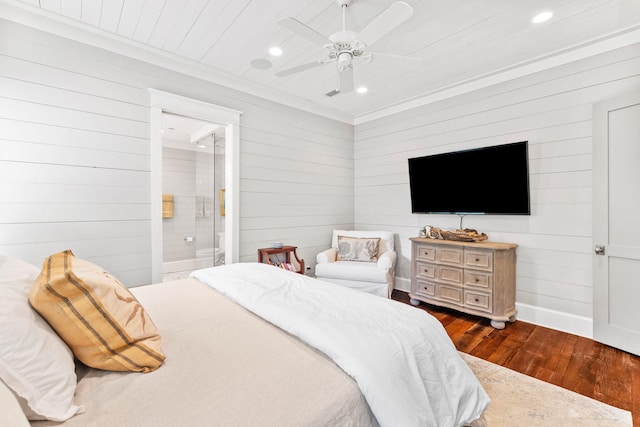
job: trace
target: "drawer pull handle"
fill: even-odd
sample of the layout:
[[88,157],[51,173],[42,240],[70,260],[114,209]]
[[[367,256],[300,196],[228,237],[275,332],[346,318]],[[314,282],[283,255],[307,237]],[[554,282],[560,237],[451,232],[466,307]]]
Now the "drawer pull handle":
[[479,298],[475,298],[475,302],[479,302]]
[[475,258],[475,262],[479,262],[479,258]]
[[479,278],[475,278],[475,282],[479,282]]

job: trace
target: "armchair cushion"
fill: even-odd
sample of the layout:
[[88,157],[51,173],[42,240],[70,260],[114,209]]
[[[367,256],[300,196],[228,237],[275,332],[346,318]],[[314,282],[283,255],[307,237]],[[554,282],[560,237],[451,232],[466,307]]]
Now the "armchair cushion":
[[397,255],[395,251],[388,251],[378,256],[377,267],[386,270],[393,269],[395,265]]
[[319,264],[334,262],[336,261],[337,253],[337,249],[335,248],[329,248],[317,254],[316,259],[316,263]]
[[381,238],[348,237],[350,236],[338,236],[338,247],[337,260],[342,261],[352,261],[373,262],[377,262],[380,242]]
[[316,274],[319,278],[336,279],[365,282],[370,282],[386,284],[387,280],[387,269],[377,268],[376,263],[367,263],[355,261],[341,261],[337,262],[316,265]]

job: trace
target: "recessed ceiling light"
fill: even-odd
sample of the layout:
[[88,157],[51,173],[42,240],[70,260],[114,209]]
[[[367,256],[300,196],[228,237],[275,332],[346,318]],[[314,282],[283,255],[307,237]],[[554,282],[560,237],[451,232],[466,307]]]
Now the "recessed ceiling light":
[[532,23],[541,23],[546,21],[552,17],[553,16],[553,12],[549,11],[545,11],[545,12],[540,13],[537,15],[532,19]]
[[280,56],[283,54],[283,50],[280,48],[276,46],[272,47],[269,50],[270,55],[275,56]]
[[368,88],[364,86],[363,86],[356,88],[356,92],[360,94],[364,94],[368,92]]

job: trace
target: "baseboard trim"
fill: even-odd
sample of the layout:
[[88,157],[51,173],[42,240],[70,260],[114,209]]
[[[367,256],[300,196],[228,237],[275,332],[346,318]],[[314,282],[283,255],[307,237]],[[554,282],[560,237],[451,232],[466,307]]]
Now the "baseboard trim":
[[[593,319],[544,308],[516,302],[516,307],[518,311],[517,319],[529,323],[580,336],[593,339]],[[409,294],[411,285],[410,280],[396,277],[395,285],[395,289]]]
[[516,303],[516,307],[518,311],[517,319],[526,322],[588,338],[593,339],[593,320],[589,318],[561,312],[540,307],[533,306],[526,304]]
[[408,293],[410,292],[411,287],[411,283],[410,279],[403,278],[399,277],[395,277],[394,289]]

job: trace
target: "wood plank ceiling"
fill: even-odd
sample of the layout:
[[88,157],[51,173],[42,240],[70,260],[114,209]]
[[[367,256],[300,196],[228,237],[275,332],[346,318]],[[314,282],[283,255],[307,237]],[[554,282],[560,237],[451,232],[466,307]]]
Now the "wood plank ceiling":
[[[336,88],[336,64],[329,64],[286,77],[276,77],[277,71],[322,58],[325,50],[276,23],[280,17],[291,16],[327,36],[342,28],[341,10],[334,0],[26,0],[2,0],[20,3],[27,8],[40,8],[39,12],[51,17],[60,16],[79,21],[108,35],[116,34],[150,49],[161,49],[186,61],[207,65],[214,74],[238,76],[240,80],[258,84],[355,117],[447,88],[523,64],[640,29],[640,0],[406,0],[415,10],[411,17],[370,47],[372,51],[419,58],[420,62],[378,55],[368,64],[357,64],[354,72],[356,86],[366,85],[370,91],[363,96],[354,92],[330,97],[324,94]],[[347,28],[359,31],[391,4],[393,0],[356,0],[347,10]],[[544,10],[553,10],[553,17],[544,24],[532,24],[531,17]],[[253,59],[266,59],[273,65],[267,69],[257,69],[251,65]],[[269,56],[268,49],[278,45],[285,53],[279,57]]]

